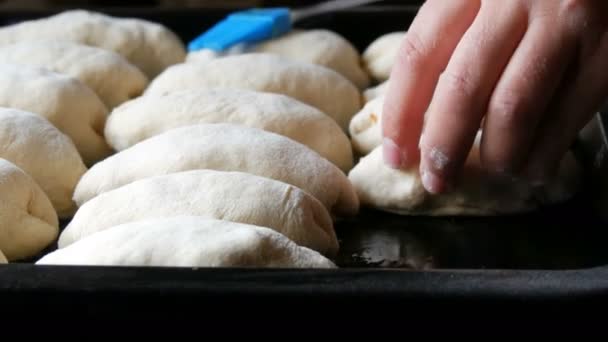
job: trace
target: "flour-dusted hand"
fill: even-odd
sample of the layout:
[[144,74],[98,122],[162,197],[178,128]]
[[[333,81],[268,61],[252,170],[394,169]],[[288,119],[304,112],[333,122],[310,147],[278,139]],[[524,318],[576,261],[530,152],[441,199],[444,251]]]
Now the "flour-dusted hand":
[[481,146],[481,160],[486,170],[523,178],[538,184],[549,182],[561,160],[580,130],[600,107],[608,94],[608,69],[604,65],[608,59],[608,23],[604,19],[608,12],[608,2],[600,0],[535,1],[529,0],[498,1],[488,0],[429,0],[422,7],[402,44],[395,66],[392,71],[390,87],[385,101],[383,127],[384,159],[391,166],[401,168],[419,167],[426,190],[435,194],[445,191],[461,169],[479,129],[483,131]]

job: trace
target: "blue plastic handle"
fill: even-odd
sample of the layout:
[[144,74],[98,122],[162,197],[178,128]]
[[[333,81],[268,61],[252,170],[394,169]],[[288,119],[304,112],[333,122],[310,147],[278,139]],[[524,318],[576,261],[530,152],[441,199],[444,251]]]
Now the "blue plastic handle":
[[217,51],[222,51],[240,43],[253,43],[273,38],[290,31],[292,27],[289,8],[280,8],[254,9],[232,13],[207,31],[190,42],[188,45],[188,51],[196,51],[202,49],[209,49]]

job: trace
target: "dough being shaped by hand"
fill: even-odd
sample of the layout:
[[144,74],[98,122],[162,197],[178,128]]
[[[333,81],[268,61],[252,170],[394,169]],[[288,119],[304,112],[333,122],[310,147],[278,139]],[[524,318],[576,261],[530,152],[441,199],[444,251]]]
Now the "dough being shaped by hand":
[[45,119],[37,115],[19,110],[4,108],[0,108],[0,158],[4,158],[22,169],[35,180],[48,196],[60,217],[70,217],[74,212],[76,208],[72,198],[76,186],[81,177],[87,170],[72,141]]
[[214,59],[204,63],[187,63],[171,66],[151,82],[150,86],[145,92],[145,96],[163,94],[174,91],[187,89],[234,88],[282,94],[286,95],[317,108],[334,119],[345,132],[351,117],[361,108],[362,97],[360,91],[347,79],[333,70],[314,64],[291,61],[276,55],[263,53],[248,53]]
[[479,159],[479,149],[480,133],[477,138],[461,174],[452,190],[441,195],[433,195],[425,191],[417,167],[407,170],[396,170],[385,165],[382,155],[382,146],[378,147],[360,161],[349,174],[349,178],[356,189],[362,205],[404,215],[424,215],[429,216],[456,215],[476,216],[513,214],[529,212],[544,206],[563,202],[571,198],[579,190],[581,183],[581,167],[570,152],[563,160],[558,174],[554,181],[542,187],[535,187],[525,181],[489,175],[481,166]]
[[13,261],[35,256],[51,244],[57,237],[59,229],[57,216],[47,196],[33,179],[22,170],[8,161],[0,158],[0,262],[7,259]]
[[68,42],[22,42],[17,44],[0,45],[0,63],[5,63],[39,67],[76,78],[86,85],[95,92],[108,108],[112,108],[130,99],[142,94],[148,83],[148,78],[136,67],[132,65],[120,55],[104,49]]
[[225,124],[201,124],[174,129],[141,142],[108,158],[92,167],[81,179],[74,194],[74,200],[79,206],[100,194],[144,178],[197,169],[208,169],[222,171],[239,171],[277,180],[293,185],[308,192],[336,214],[355,215],[358,211],[358,198],[352,186],[344,173],[334,165],[307,147],[283,136],[258,129],[239,125]]
[[113,227],[86,237],[65,248],[57,250],[43,257],[37,264],[72,265],[137,266],[183,267],[271,267],[294,268],[336,268],[333,262],[313,250],[299,246],[280,233],[265,227],[193,216],[175,216],[177,217],[142,220]]
[[399,50],[406,33],[405,31],[399,31],[382,35],[372,42],[364,51],[362,56],[366,70],[376,80],[380,82],[386,81],[389,77],[397,56]]
[[333,255],[337,252],[338,246],[331,216],[325,207],[315,198],[297,187],[271,179],[240,172],[230,172],[207,170],[195,170],[143,179],[102,194],[85,203],[77,212],[60,237],[58,247],[62,248],[86,236],[113,226],[143,219],[187,215],[200,216],[268,227],[281,233],[300,245],[311,248],[325,255]]
[[13,108],[34,113],[44,117],[62,132],[71,138],[86,164],[91,165],[109,155],[111,151],[103,136],[104,127],[107,116],[107,109],[96,94],[89,88],[78,80],[69,76],[53,72],[37,67],[12,64],[0,64],[0,106]]
[[140,97],[115,108],[106,123],[105,135],[108,142],[115,150],[121,151],[141,141],[174,128],[203,123],[227,123],[238,124],[261,129],[283,135],[307,146],[336,165],[347,173],[353,166],[352,148],[348,137],[336,122],[316,108],[284,95],[236,89],[192,89],[173,92],[163,95],[153,95]]
[[186,54],[185,46],[176,34],[160,24],[140,19],[115,17],[96,12],[83,10],[68,10],[61,13],[44,18],[26,21],[16,24],[0,28],[0,45],[28,41],[38,42],[43,41],[60,41],[73,42],[97,47],[116,52],[124,57],[146,74],[149,78],[153,78],[170,65],[184,62]]

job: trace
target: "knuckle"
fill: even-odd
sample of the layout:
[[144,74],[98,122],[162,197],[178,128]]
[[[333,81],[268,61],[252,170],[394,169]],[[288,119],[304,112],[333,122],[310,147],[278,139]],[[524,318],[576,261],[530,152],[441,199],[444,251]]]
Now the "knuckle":
[[489,104],[488,113],[492,118],[493,124],[497,124],[502,128],[509,129],[517,126],[522,123],[526,108],[525,101],[521,95],[517,92],[512,90],[505,90],[493,97]]
[[401,50],[400,54],[402,58],[399,58],[401,62],[406,64],[411,67],[415,67],[421,65],[425,59],[428,50],[425,44],[419,34],[414,31],[411,31],[406,34],[401,46]]
[[582,8],[586,8],[589,4],[591,0],[562,0],[561,3],[563,10],[567,12],[567,11],[578,10]]
[[579,35],[602,26],[604,25],[605,19],[603,15],[606,9],[606,4],[605,0],[600,1],[600,2],[592,0],[562,0],[560,4],[559,17],[567,29],[572,32]]
[[445,70],[440,77],[440,82],[444,90],[457,96],[465,97],[469,97],[473,95],[474,91],[474,87],[472,82],[472,78],[469,72],[465,70],[455,71],[449,70]]

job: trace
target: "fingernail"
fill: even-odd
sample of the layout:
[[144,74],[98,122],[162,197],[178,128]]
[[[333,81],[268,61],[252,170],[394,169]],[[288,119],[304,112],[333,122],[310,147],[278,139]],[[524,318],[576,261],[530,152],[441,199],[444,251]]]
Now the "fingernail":
[[445,187],[442,180],[437,176],[428,170],[424,170],[421,175],[422,183],[427,191],[433,194],[438,194],[442,192]]
[[392,168],[396,169],[400,169],[404,164],[406,162],[405,153],[401,151],[397,144],[393,140],[389,138],[383,138],[383,157],[386,164]]
[[424,142],[424,132],[422,132],[420,138],[419,137],[418,149],[421,150],[422,150],[422,146]]

